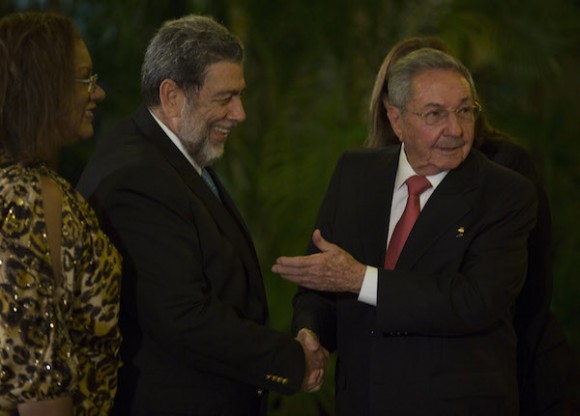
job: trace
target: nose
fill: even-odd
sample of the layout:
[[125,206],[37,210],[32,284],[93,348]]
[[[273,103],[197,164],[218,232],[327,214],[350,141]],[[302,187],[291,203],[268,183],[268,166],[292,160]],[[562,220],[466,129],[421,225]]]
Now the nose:
[[446,122],[446,127],[445,129],[448,135],[453,136],[461,136],[463,132],[463,126],[460,119],[458,117],[456,113],[452,111],[453,112],[450,112]]
[[106,97],[106,93],[102,87],[98,84],[95,85],[95,89],[90,95],[91,102],[92,101],[98,102],[104,100]]
[[232,98],[230,105],[229,118],[237,122],[241,122],[246,119],[246,115],[240,95]]

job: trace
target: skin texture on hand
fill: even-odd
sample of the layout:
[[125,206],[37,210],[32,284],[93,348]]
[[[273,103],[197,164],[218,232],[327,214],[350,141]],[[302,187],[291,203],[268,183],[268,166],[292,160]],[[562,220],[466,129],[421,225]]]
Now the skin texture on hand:
[[313,232],[312,242],[322,252],[304,256],[286,257],[282,256],[278,258],[272,268],[273,272],[279,274],[284,278],[308,289],[332,292],[350,292],[358,294],[362,285],[366,268],[364,264],[358,262],[347,252],[338,246],[325,240],[318,229]]
[[306,369],[304,379],[302,385],[302,390],[309,393],[318,391],[322,386],[327,362],[329,355],[328,351],[323,347],[321,345],[316,334],[307,328],[302,328],[298,333],[296,339],[299,341],[303,348],[305,356]]

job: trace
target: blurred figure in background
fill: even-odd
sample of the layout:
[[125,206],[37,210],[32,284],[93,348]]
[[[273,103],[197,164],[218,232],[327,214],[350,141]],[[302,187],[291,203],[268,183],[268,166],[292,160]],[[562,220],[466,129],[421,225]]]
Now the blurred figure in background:
[[78,31],[68,17],[49,13],[17,13],[0,18],[0,371],[0,415],[107,415],[115,393],[119,363],[120,332],[117,326],[119,308],[121,257],[100,229],[93,211],[82,197],[53,170],[60,148],[93,135],[93,110],[106,94],[97,84],[90,55]]
[[[549,202],[529,152],[509,135],[493,127],[488,121],[484,111],[476,121],[474,146],[491,160],[517,172],[532,180],[536,186],[539,198],[537,223],[530,235],[528,242],[528,269],[525,284],[515,306],[514,325],[518,338],[518,376],[521,415],[561,415],[567,412],[566,395],[568,391],[571,354],[560,326],[550,310],[553,280],[552,269],[552,229]],[[411,52],[426,47],[451,53],[446,44],[437,37],[424,36],[407,38],[394,45],[387,54],[377,74],[370,102],[369,134],[365,143],[366,147],[377,148],[399,143],[387,116],[389,71],[397,61]]]

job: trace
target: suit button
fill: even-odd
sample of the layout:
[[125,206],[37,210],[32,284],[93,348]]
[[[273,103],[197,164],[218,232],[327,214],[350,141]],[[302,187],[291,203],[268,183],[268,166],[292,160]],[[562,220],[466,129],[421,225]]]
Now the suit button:
[[264,394],[264,390],[262,388],[258,388],[257,391],[257,396],[260,397]]

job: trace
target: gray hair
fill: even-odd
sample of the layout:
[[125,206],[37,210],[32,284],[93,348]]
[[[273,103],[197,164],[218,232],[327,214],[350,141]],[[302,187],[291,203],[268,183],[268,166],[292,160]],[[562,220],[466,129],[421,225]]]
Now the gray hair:
[[469,71],[463,64],[453,57],[441,51],[431,48],[421,48],[407,55],[399,60],[393,67],[390,72],[388,84],[388,100],[390,104],[404,111],[412,97],[412,82],[414,77],[421,72],[429,70],[448,70],[456,72],[465,78],[469,85],[473,99],[477,100],[477,95],[473,79]]
[[209,66],[214,63],[224,61],[239,63],[243,61],[244,53],[241,41],[223,26],[210,17],[195,15],[189,15],[182,18],[165,22],[152,39],[145,54],[141,72],[141,86],[144,104],[150,107],[160,105],[159,88],[163,80],[170,79],[189,94],[197,90],[202,86]]

